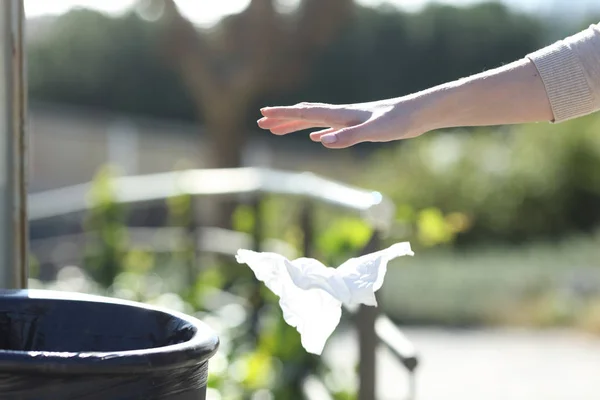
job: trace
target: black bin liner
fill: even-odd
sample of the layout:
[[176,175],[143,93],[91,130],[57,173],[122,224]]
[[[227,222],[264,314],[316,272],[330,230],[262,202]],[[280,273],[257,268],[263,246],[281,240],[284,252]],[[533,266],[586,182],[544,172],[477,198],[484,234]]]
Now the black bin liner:
[[127,400],[140,399],[205,400],[209,358],[217,351],[219,341],[213,331],[199,320],[182,314],[151,307],[144,304],[91,295],[42,290],[0,290],[0,399],[31,400]]

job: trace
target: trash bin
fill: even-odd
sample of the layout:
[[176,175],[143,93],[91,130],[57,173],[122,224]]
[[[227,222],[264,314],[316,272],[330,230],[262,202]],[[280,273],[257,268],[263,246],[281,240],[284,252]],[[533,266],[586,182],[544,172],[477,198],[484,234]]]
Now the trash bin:
[[39,400],[123,400],[144,399],[205,400],[209,360],[216,352],[219,341],[214,332],[202,322],[189,316],[137,303],[98,296],[43,290],[0,290],[0,399]]

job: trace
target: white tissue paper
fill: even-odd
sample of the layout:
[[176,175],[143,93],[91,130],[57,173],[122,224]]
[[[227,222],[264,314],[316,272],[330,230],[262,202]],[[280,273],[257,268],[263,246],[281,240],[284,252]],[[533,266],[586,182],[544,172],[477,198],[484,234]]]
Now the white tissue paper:
[[241,249],[237,251],[236,259],[238,263],[248,265],[253,271],[257,279],[263,282],[272,292],[278,296],[284,319],[288,324],[296,328],[301,337],[301,342],[306,351],[317,355],[321,354],[326,342],[339,323],[341,316],[341,305],[355,306],[361,304],[377,306],[375,292],[380,289],[383,283],[389,261],[397,257],[408,255],[414,255],[408,242],[402,242],[380,251],[347,260],[337,268],[329,268],[317,260],[309,258],[299,258],[291,261],[279,254],[266,252],[257,252]]

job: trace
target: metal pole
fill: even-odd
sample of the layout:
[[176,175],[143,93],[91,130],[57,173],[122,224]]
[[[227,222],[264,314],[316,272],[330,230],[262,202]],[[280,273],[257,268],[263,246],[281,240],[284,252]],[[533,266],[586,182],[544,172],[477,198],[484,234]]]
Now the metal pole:
[[26,139],[25,128],[27,96],[25,71],[24,28],[25,21],[23,0],[0,0],[0,20],[2,55],[0,78],[0,97],[2,101],[0,108],[0,272],[0,288],[17,289],[26,288],[28,273],[28,231],[26,205],[27,200],[26,179]]
[[[376,355],[379,341],[375,328],[378,312],[378,308],[361,305],[355,315],[355,325],[358,334],[359,354],[359,362],[358,371],[359,377],[358,400],[375,400],[377,392],[377,368],[376,370],[377,359]],[[368,254],[377,251],[381,245],[380,232],[374,231],[369,241],[361,251],[361,255]]]

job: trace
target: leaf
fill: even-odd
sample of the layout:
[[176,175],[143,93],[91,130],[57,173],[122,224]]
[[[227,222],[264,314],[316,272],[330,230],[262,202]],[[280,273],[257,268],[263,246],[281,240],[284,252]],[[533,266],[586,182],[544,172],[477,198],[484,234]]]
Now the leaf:
[[442,212],[436,208],[428,208],[420,211],[417,221],[418,236],[423,245],[428,246],[434,246],[438,244],[450,242],[453,239],[454,235]]
[[234,230],[241,232],[248,233],[252,233],[255,223],[255,216],[252,208],[246,205],[239,205],[235,210],[232,216],[232,225]]

